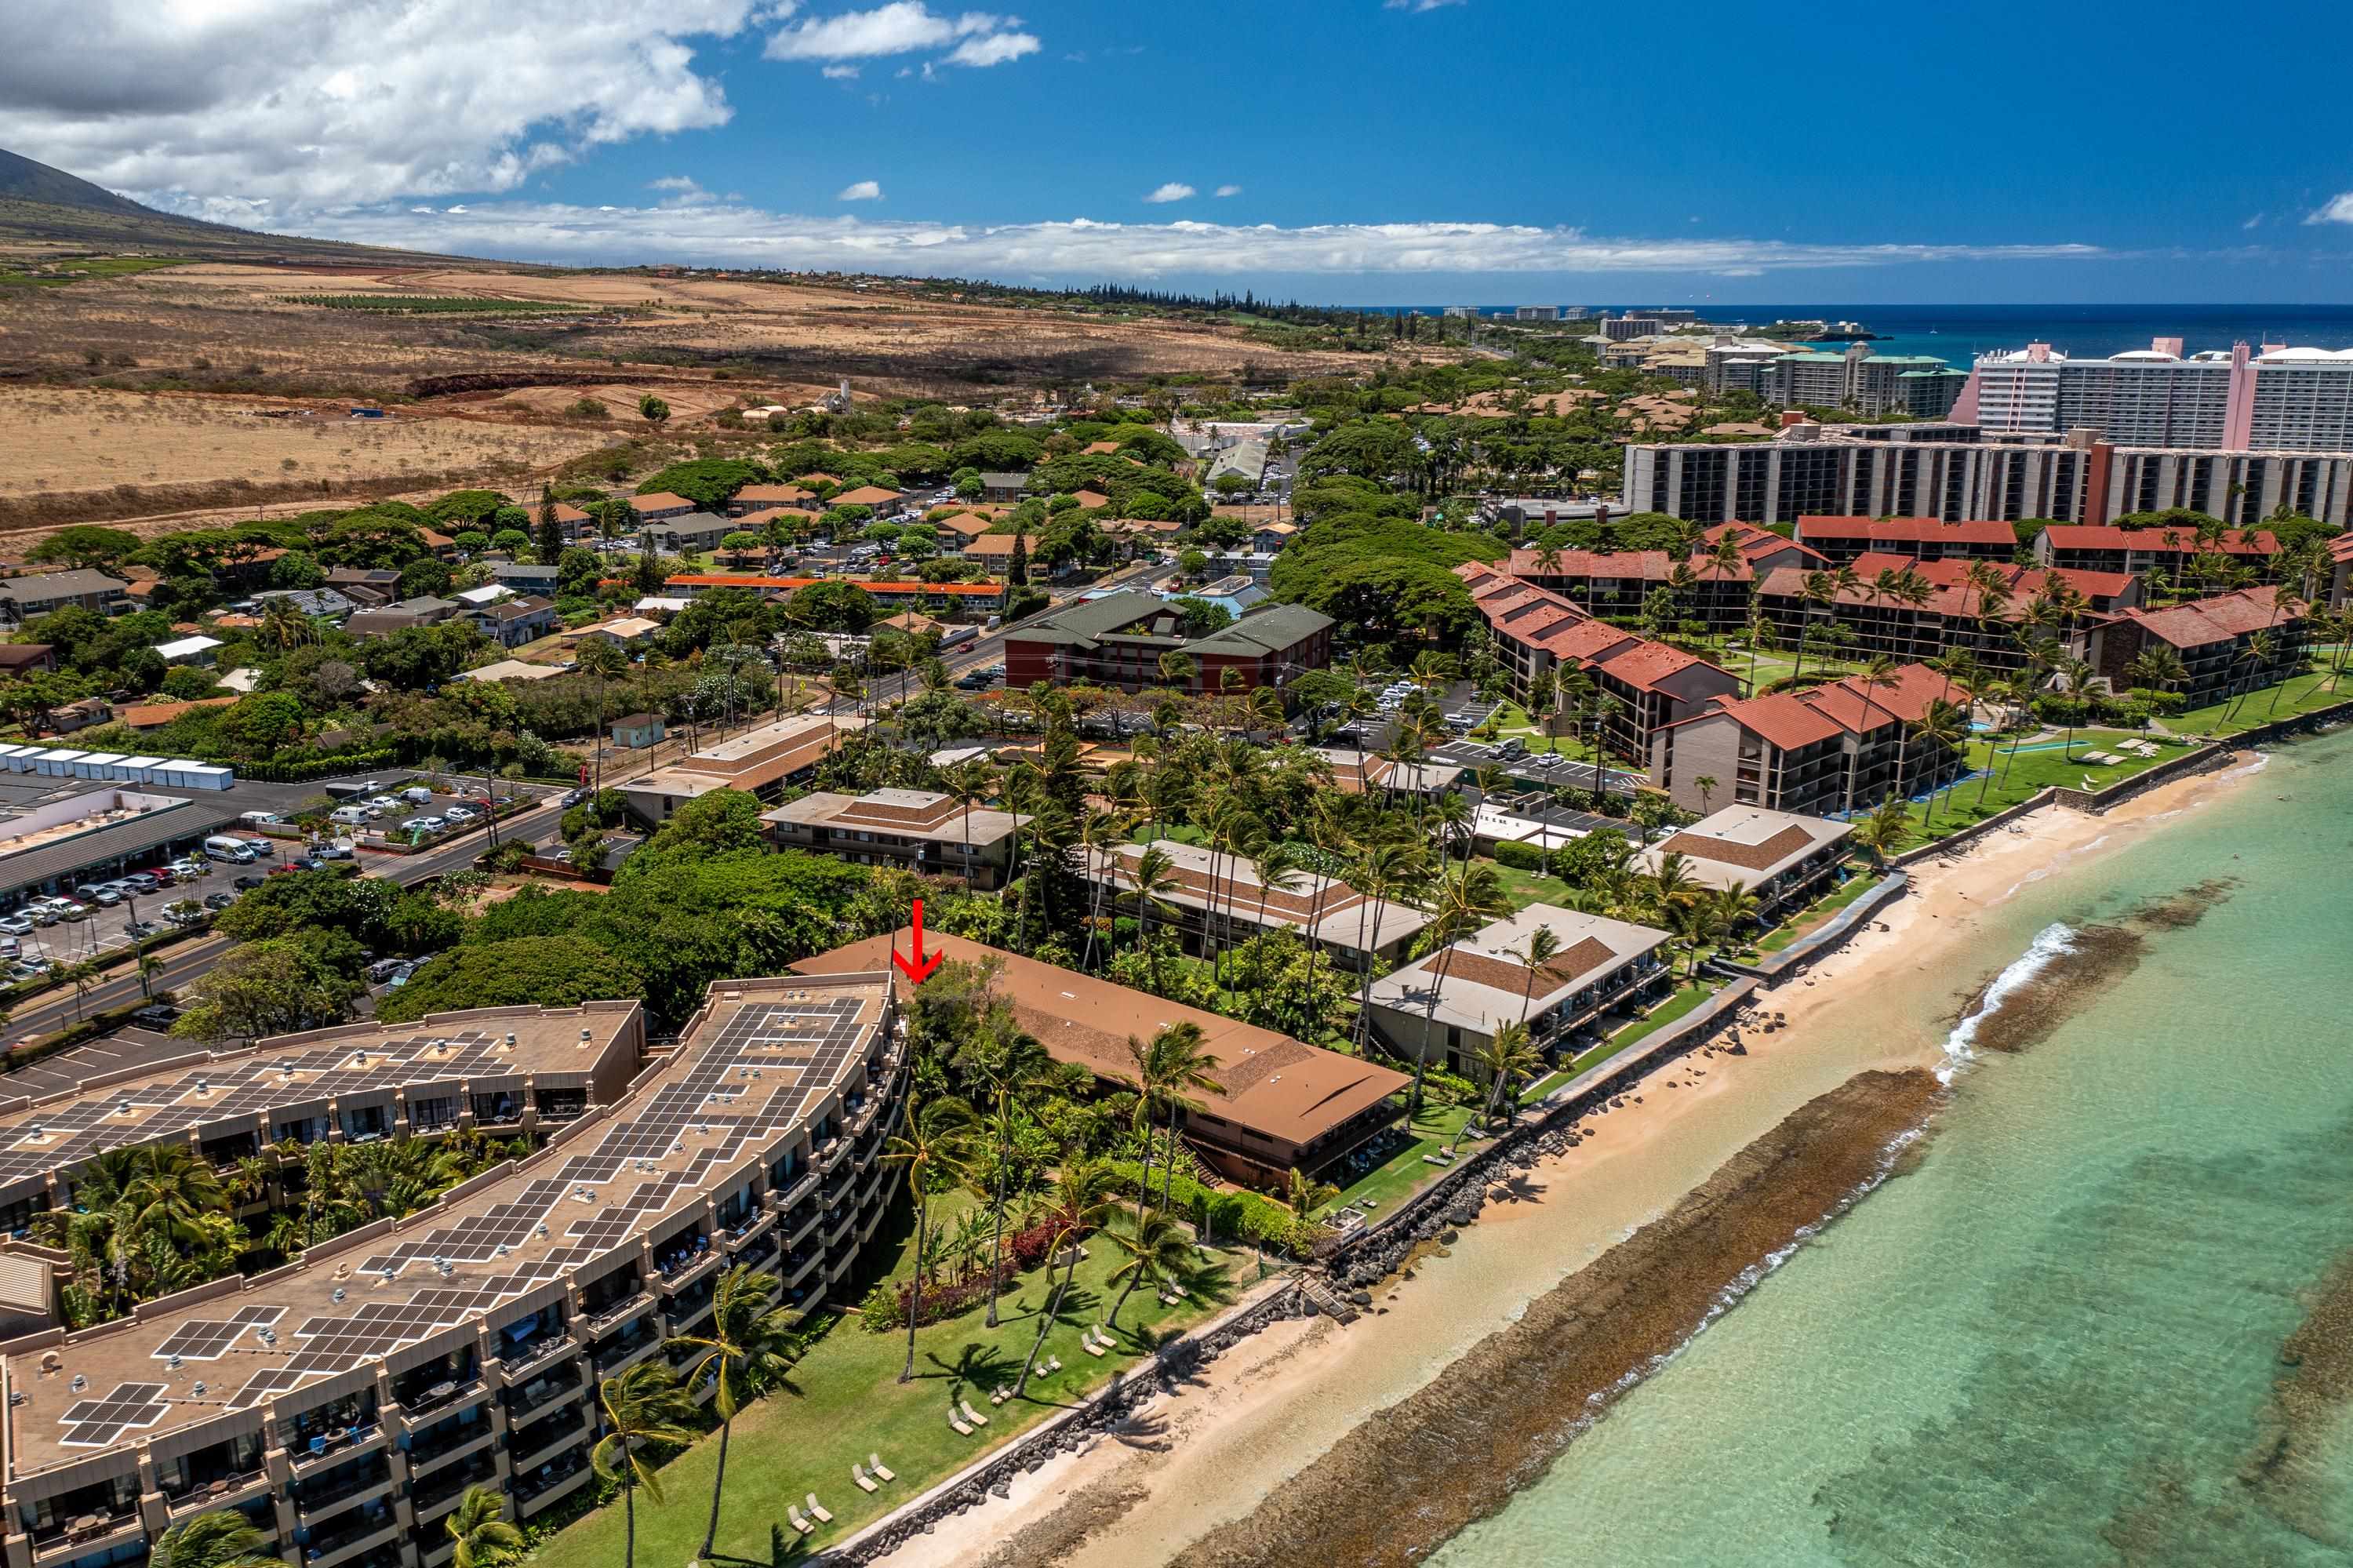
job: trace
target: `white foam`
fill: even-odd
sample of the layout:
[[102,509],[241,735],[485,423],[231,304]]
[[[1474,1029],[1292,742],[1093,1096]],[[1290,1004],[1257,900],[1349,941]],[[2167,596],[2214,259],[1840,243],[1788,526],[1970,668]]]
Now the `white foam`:
[[2055,923],[2040,932],[2023,954],[2002,969],[1987,988],[1977,1009],[1959,1021],[1947,1038],[1944,1063],[1936,1071],[1940,1082],[1949,1084],[1961,1067],[1977,1059],[1972,1044],[1982,1020],[2000,1008],[2007,998],[2063,955],[2075,950],[2075,931],[2063,923]]

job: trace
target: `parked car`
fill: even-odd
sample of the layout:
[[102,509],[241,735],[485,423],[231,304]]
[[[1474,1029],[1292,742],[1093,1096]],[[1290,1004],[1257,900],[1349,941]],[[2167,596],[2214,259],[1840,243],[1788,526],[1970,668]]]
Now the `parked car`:
[[453,823],[470,823],[478,814],[475,810],[464,805],[454,804],[445,808],[444,814],[447,821]]
[[259,876],[248,874],[237,876],[234,881],[233,886],[239,891],[248,891],[262,886],[264,879]]
[[566,809],[579,805],[587,800],[594,791],[584,787],[569,790],[562,797],[560,804]]
[[45,958],[37,957],[21,960],[17,966],[18,975],[27,978],[46,974],[56,967],[53,961]]
[[12,938],[16,938],[30,934],[36,927],[36,923],[29,915],[20,914],[0,918],[0,933],[4,933]]
[[158,932],[161,927],[151,922],[134,920],[126,923],[123,928],[124,934],[134,940],[142,939]]
[[448,825],[445,818],[438,816],[420,816],[410,820],[402,825],[408,831],[429,833],[438,832]]
[[206,907],[216,911],[227,908],[235,902],[234,895],[227,893],[216,893],[206,896],[202,902]]
[[169,869],[174,877],[184,880],[198,878],[208,874],[209,866],[192,858],[183,858],[172,862]]
[[132,1012],[129,1022],[137,1026],[157,1031],[166,1030],[179,1015],[179,1009],[168,1003],[153,1003]]
[[124,879],[135,892],[142,895],[154,894],[163,886],[162,881],[152,873],[136,873]]
[[392,979],[394,975],[406,967],[406,960],[396,958],[380,960],[369,966],[365,972],[367,980],[372,983],[382,984]]

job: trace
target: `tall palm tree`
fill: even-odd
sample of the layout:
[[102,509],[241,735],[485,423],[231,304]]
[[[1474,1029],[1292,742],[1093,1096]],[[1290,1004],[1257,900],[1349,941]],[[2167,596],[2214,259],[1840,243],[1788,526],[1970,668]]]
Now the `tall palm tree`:
[[220,1510],[201,1513],[167,1530],[155,1544],[150,1568],[287,1568],[284,1561],[265,1550],[270,1536],[237,1510]]
[[1525,1024],[1538,984],[1551,960],[1562,949],[1559,938],[1550,926],[1540,924],[1527,938],[1522,948],[1513,951],[1511,956],[1528,972],[1519,1022]]
[[[1354,864],[1348,881],[1359,895],[1358,947],[1363,964],[1356,1031],[1359,1048],[1363,1047],[1369,1031],[1369,991],[1377,969],[1374,956],[1383,915],[1391,900],[1413,901],[1429,878],[1424,847],[1409,842],[1380,842],[1367,844]],[[1363,923],[1369,914],[1370,929]]]
[[2224,715],[2224,723],[2230,723],[2246,695],[2251,694],[2262,674],[2272,663],[2275,651],[2274,639],[2267,630],[2258,630],[2249,634],[2247,641],[2234,656],[2233,662],[2245,666],[2246,673],[2242,683],[2235,682],[2240,687]]
[[657,1505],[664,1501],[658,1472],[640,1457],[637,1449],[649,1445],[682,1446],[691,1441],[692,1404],[667,1360],[653,1358],[633,1365],[616,1377],[600,1381],[597,1393],[605,1433],[591,1451],[591,1467],[601,1478],[619,1483],[625,1499],[625,1568],[634,1566],[634,1491],[642,1487]]
[[[1872,695],[1879,687],[1898,684],[1897,665],[1892,658],[1884,654],[1876,654],[1866,661],[1855,680],[1864,705],[1864,736],[1873,729],[1872,717],[1874,706]],[[1859,743],[1849,763],[1842,808],[1843,812],[1851,816],[1854,806],[1856,790],[1865,747]]]
[[1493,865],[1476,862],[1465,866],[1461,875],[1451,880],[1440,876],[1429,911],[1430,918],[1425,928],[1436,959],[1430,989],[1424,1036],[1417,1052],[1408,1110],[1409,1120],[1420,1110],[1428,1062],[1437,1038],[1436,1013],[1454,957],[1455,944],[1509,913],[1512,903]]
[[1137,909],[1139,943],[1147,957],[1152,989],[1157,991],[1161,984],[1156,951],[1151,947],[1149,927],[1155,914],[1172,921],[1179,918],[1179,911],[1170,897],[1179,885],[1174,860],[1155,843],[1145,846],[1126,870],[1131,892],[1118,895],[1117,901],[1132,901]]
[[973,883],[970,819],[974,807],[993,797],[998,779],[995,768],[983,758],[969,758],[946,770],[944,779],[946,791],[962,810],[965,891],[971,892]]
[[1014,1113],[1017,1104],[1036,1094],[1041,1097],[1052,1080],[1056,1065],[1051,1056],[1035,1038],[1016,1027],[990,1030],[981,1049],[968,1054],[967,1060],[987,1093],[996,1140],[994,1181],[987,1255],[990,1276],[987,1323],[996,1328],[1001,1272],[998,1266],[1007,1196],[1006,1186],[1013,1153]]
[[451,1568],[503,1568],[521,1560],[526,1548],[522,1531],[503,1518],[504,1499],[501,1491],[478,1486],[469,1486],[455,1510],[445,1519],[445,1531],[456,1543]]
[[[1918,719],[1905,725],[1908,740],[1922,744],[1931,758],[1942,752],[1957,752],[1964,747],[1968,735],[1967,725],[1960,709],[1951,703],[1941,700],[1932,700]],[[1923,825],[1932,821],[1937,803],[1937,793],[1933,784]]]
[[1205,1037],[1199,1024],[1187,1021],[1160,1028],[1149,1043],[1139,1044],[1132,1036],[1127,1043],[1135,1075],[1119,1079],[1138,1095],[1138,1112],[1145,1136],[1145,1160],[1139,1205],[1150,1202],[1149,1169],[1155,1118],[1166,1110],[1170,1143],[1162,1201],[1165,1207],[1172,1190],[1177,1136],[1183,1113],[1199,1107],[1195,1092],[1221,1093],[1224,1086],[1210,1075],[1219,1065],[1219,1058],[1204,1048]]
[[[969,1148],[971,1112],[962,1101],[952,1098],[938,1099],[921,1107],[911,1092],[903,1130],[891,1139],[883,1158],[903,1165],[917,1208],[916,1256],[921,1258],[928,1229],[929,1187],[934,1176],[954,1174],[965,1168]],[[913,1380],[923,1271],[919,1264],[913,1279],[909,1303],[905,1364],[897,1380],[901,1384]]]
[[792,1331],[794,1308],[774,1304],[779,1287],[776,1277],[739,1263],[718,1278],[710,1327],[704,1334],[674,1336],[665,1349],[694,1352],[684,1379],[690,1389],[709,1380],[715,1384],[714,1409],[719,1418],[721,1434],[710,1513],[701,1556],[710,1558],[714,1547],[733,1419],[748,1390],[747,1380],[754,1376],[790,1390],[784,1375],[791,1364],[785,1352]]
[[186,1143],[153,1143],[136,1150],[132,1177],[121,1193],[137,1229],[164,1235],[176,1242],[195,1241],[206,1216],[230,1213],[232,1202],[215,1171]]
[[[1499,1106],[1505,1103],[1512,1085],[1522,1077],[1533,1077],[1544,1072],[1545,1062],[1530,1044],[1529,1032],[1524,1022],[1501,1024],[1472,1054],[1472,1065],[1486,1076],[1488,1085],[1479,1120],[1483,1127],[1493,1122]],[[1448,1140],[1445,1150],[1451,1155],[1470,1123],[1467,1119]]]
[[1709,798],[1715,789],[1720,788],[1720,779],[1710,774],[1700,774],[1693,779],[1694,787],[1700,796],[1702,817],[1708,814]]
[[1107,1318],[1106,1326],[1116,1330],[1118,1315],[1137,1286],[1148,1280],[1159,1284],[1181,1275],[1193,1247],[1189,1235],[1162,1209],[1136,1209],[1123,1211],[1124,1224],[1115,1222],[1100,1232],[1120,1254],[1123,1261],[1111,1272],[1107,1283],[1125,1282]]
[[1058,1320],[1079,1260],[1077,1240],[1083,1234],[1100,1227],[1110,1212],[1114,1177],[1106,1162],[1083,1155],[1064,1159],[1050,1199],[1051,1238],[1046,1255],[1050,1261],[1058,1253],[1066,1254],[1064,1271],[1048,1308],[1039,1316],[1038,1330],[1013,1393],[1018,1398],[1025,1390],[1051,1325]]
[[1883,867],[1913,831],[1905,801],[1892,796],[1866,813],[1855,826],[1853,839]]

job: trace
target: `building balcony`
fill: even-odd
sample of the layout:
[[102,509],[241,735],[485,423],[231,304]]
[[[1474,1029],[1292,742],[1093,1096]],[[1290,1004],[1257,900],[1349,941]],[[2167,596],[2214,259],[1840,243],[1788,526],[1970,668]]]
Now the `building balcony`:
[[649,1292],[640,1289],[605,1307],[586,1314],[582,1319],[584,1327],[593,1333],[598,1333],[652,1306],[654,1298]]
[[342,1479],[323,1488],[297,1487],[295,1500],[299,1516],[316,1517],[347,1504],[355,1499],[364,1500],[374,1496],[388,1495],[396,1484],[388,1465],[380,1462],[358,1474]]
[[219,1478],[174,1495],[166,1493],[167,1513],[174,1519],[238,1505],[266,1494],[269,1490],[268,1471],[258,1470],[237,1476]]
[[518,1518],[527,1518],[547,1508],[565,1495],[586,1484],[595,1474],[585,1455],[575,1454],[562,1461],[543,1462],[539,1470],[527,1477],[519,1476],[514,1482]]
[[706,1251],[691,1261],[681,1263],[673,1269],[662,1274],[656,1287],[663,1295],[674,1297],[684,1288],[714,1271],[723,1260],[723,1254],[716,1251]]
[[579,1446],[591,1436],[586,1419],[576,1405],[567,1417],[531,1427],[510,1445],[514,1472],[520,1476]]
[[393,1510],[385,1507],[378,1513],[322,1533],[316,1532],[302,1545],[302,1561],[306,1568],[331,1568],[353,1559],[373,1547],[395,1539],[402,1528]]
[[599,1348],[594,1359],[595,1375],[600,1380],[616,1376],[656,1352],[666,1336],[655,1330],[639,1330],[616,1339],[612,1343]]
[[474,1401],[485,1396],[488,1391],[482,1377],[478,1372],[464,1378],[439,1382],[412,1394],[402,1401],[402,1409],[412,1415]]
[[786,1217],[780,1239],[789,1247],[807,1238],[824,1214],[823,1205],[811,1201],[804,1207],[796,1211]]
[[779,1268],[779,1279],[782,1287],[788,1289],[805,1279],[824,1255],[823,1248],[812,1246],[796,1249],[786,1256]]
[[412,1477],[419,1476],[487,1448],[500,1436],[491,1423],[484,1421],[474,1424],[428,1447],[413,1448],[408,1455]]
[[738,1265],[757,1268],[766,1264],[782,1250],[774,1233],[756,1237],[734,1255]]
[[762,1213],[739,1226],[723,1237],[723,1245],[729,1253],[739,1254],[754,1241],[772,1230],[776,1223],[777,1215],[773,1211]]
[[63,1564],[82,1557],[120,1550],[144,1539],[144,1526],[135,1510],[127,1516],[88,1517],[61,1521],[47,1533],[35,1533],[33,1561],[37,1565]]
[[819,1172],[813,1169],[806,1169],[793,1178],[785,1188],[772,1190],[766,1194],[765,1202],[771,1208],[780,1212],[788,1211],[815,1188],[819,1179]]
[[470,1487],[493,1483],[499,1472],[493,1455],[478,1453],[469,1463],[442,1469],[411,1486],[412,1507],[419,1524],[454,1507]]
[[582,1386],[577,1369],[574,1368],[539,1383],[511,1392],[508,1407],[511,1417],[522,1418],[531,1413],[579,1392]]
[[364,1425],[336,1428],[310,1437],[304,1446],[290,1453],[290,1471],[296,1480],[319,1473],[385,1445],[387,1436],[381,1424],[372,1421]]

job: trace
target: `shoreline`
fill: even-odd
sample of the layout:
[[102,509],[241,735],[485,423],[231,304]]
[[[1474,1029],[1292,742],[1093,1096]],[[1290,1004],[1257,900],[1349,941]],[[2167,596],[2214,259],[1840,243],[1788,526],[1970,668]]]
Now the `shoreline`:
[[[1492,1204],[1442,1256],[1379,1287],[1369,1315],[1345,1330],[1325,1319],[1281,1323],[1232,1350],[1175,1391],[1154,1398],[1123,1437],[1048,1462],[962,1520],[910,1542],[884,1561],[892,1568],[1020,1568],[1047,1563],[1126,1565],[1172,1560],[1201,1539],[1245,1519],[1388,1409],[1434,1383],[1484,1340],[1521,1320],[1538,1299],[1677,1206],[1800,1108],[1868,1071],[1953,1068],[1948,1027],[1965,1014],[1987,977],[1954,971],[1951,956],[1994,910],[2035,884],[2140,841],[2175,817],[2228,793],[2261,767],[2244,763],[2167,782],[2097,818],[2048,806],[1954,853],[1911,866],[1913,887],[1834,951],[1781,982],[1760,1005],[1788,1019],[1775,1033],[1746,1030],[1746,1057],[1702,1056],[1699,1045],[1625,1090],[1623,1107],[1588,1118],[1583,1144],[1497,1178],[1516,1201]],[[1922,984],[1947,988],[1941,1029],[1871,1015],[1892,994],[1917,998]],[[1410,1512],[1410,1501],[1389,1499],[1378,1512]]]

